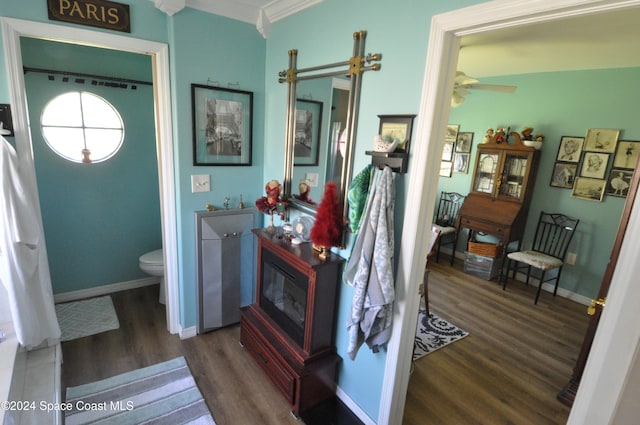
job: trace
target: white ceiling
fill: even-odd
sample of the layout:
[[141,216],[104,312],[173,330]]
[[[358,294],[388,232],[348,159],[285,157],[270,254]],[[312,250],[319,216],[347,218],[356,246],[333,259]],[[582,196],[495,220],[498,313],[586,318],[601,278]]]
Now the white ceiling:
[[479,78],[493,76],[573,70],[636,67],[640,66],[640,8],[636,9],[569,18],[550,22],[490,31],[482,34],[462,37],[461,46],[458,68],[468,75]]

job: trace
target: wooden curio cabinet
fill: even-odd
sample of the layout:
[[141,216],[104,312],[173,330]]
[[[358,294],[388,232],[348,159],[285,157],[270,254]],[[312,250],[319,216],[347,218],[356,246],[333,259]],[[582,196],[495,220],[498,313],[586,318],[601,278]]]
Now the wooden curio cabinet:
[[458,229],[466,228],[473,232],[480,232],[493,235],[501,241],[504,248],[503,255],[509,242],[518,241],[519,249],[525,227],[540,157],[540,151],[522,144],[518,133],[510,133],[513,139],[512,143],[497,143],[493,141],[479,145],[473,175],[471,190],[460,209],[457,220]]
[[336,298],[339,285],[343,259],[335,254],[323,261],[314,252],[309,242],[293,246],[286,238],[263,229],[252,230],[258,239],[258,260],[256,302],[241,309],[241,342],[292,406],[293,413],[299,415],[335,395],[335,376],[339,357],[336,353],[334,339]]

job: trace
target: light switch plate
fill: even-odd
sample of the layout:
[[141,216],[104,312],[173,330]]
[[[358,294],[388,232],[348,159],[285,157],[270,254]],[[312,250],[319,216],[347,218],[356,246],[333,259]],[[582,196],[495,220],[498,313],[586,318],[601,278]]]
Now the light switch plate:
[[317,173],[307,173],[306,175],[306,179],[310,187],[316,187],[318,186],[318,182],[319,174]]
[[210,176],[206,174],[199,175],[191,175],[191,187],[192,193],[201,192],[208,192],[211,190],[210,185]]

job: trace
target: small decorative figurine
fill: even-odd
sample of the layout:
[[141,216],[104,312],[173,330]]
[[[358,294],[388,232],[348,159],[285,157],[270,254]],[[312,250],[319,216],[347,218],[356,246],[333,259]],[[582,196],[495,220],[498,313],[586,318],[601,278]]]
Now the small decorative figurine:
[[309,182],[305,179],[301,179],[299,183],[299,193],[298,195],[294,195],[296,199],[312,204],[314,204],[314,202],[309,196],[309,195],[311,188],[308,183]]
[[505,131],[503,127],[499,127],[497,130],[495,137],[495,142],[498,144],[505,143],[506,141],[506,136]]
[[493,141],[494,137],[494,130],[493,128],[489,128],[488,130],[487,128],[486,134],[483,139],[483,143],[489,143]]
[[522,131],[522,140],[533,140],[533,136],[532,134],[534,129],[531,127],[524,127],[524,129]]

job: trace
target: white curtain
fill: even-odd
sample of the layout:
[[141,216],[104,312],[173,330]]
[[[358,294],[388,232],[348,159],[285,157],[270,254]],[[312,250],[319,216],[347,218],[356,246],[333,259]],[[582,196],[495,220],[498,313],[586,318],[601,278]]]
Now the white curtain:
[[0,195],[2,202],[0,209],[0,281],[6,289],[14,326],[18,341],[27,349],[56,344],[60,338],[60,330],[55,311],[42,223],[33,169],[28,162],[32,158],[19,158],[15,150],[4,137],[0,136]]

